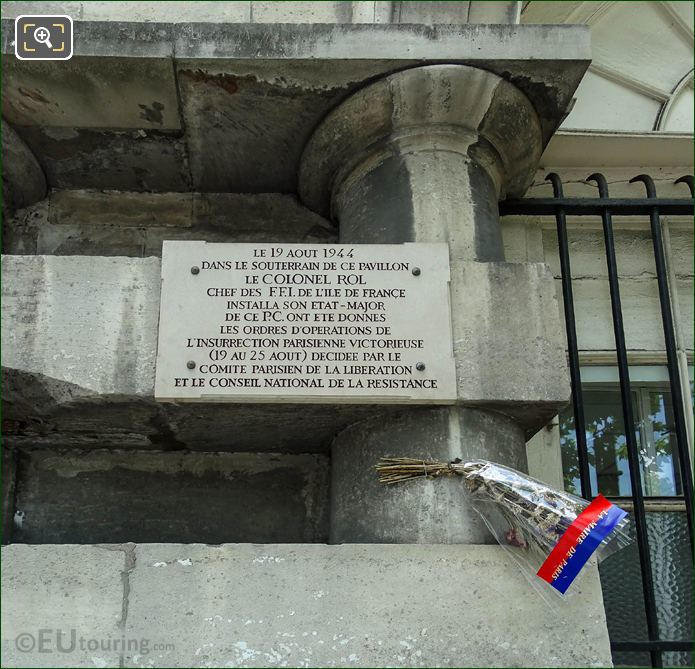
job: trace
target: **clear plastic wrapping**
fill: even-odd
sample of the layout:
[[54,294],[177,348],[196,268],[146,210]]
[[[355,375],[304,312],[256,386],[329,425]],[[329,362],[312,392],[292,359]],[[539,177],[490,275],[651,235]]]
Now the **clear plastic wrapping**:
[[592,502],[567,493],[513,469],[484,460],[444,463],[405,458],[383,459],[377,467],[381,482],[391,484],[420,477],[461,476],[472,505],[481,516],[498,543],[505,548],[535,589],[546,598],[548,591],[563,596],[571,592],[573,583],[586,567],[628,544],[631,540],[627,531],[627,514],[600,495]]
[[[604,558],[630,543],[631,539],[627,531],[628,519],[625,513],[601,497],[595,514],[585,518],[584,526],[575,526],[575,520],[591,506],[588,501],[555,488],[513,469],[487,461],[479,460],[461,464],[461,472],[473,506],[483,519],[492,534],[501,546],[512,549],[508,552],[535,587],[563,595],[571,593],[572,577],[565,590],[559,589],[539,576],[539,572],[563,539],[568,550],[558,554],[556,562],[544,569],[550,576],[560,570],[570,551],[573,559],[581,558],[577,551],[582,548],[589,558],[578,567],[577,575],[581,573],[585,565]],[[601,522],[595,522],[602,512],[607,521],[601,527]],[[573,526],[575,538],[568,537],[568,531]]]

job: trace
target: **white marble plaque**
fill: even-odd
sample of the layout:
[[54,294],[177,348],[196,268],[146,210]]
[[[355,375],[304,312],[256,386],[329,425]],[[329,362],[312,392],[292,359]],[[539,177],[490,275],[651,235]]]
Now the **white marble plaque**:
[[362,403],[452,403],[457,397],[451,333],[448,248],[446,244],[337,245],[329,244],[249,244],[164,241],[162,259],[162,279],[155,398],[164,401]]

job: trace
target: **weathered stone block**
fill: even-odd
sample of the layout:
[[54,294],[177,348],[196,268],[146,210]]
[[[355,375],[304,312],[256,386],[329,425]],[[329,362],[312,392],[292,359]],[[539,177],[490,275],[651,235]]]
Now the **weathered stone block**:
[[454,340],[460,403],[495,409],[512,416],[530,433],[544,425],[569,401],[570,391],[564,346],[564,335],[560,322],[554,283],[547,266],[541,263],[488,263],[462,262],[451,267]]
[[42,255],[87,256],[119,256],[142,257],[145,249],[147,232],[145,228],[108,226],[50,225],[37,228],[37,252]]
[[[2,518],[2,544],[7,544],[11,542],[13,528],[14,502],[16,486],[17,464],[17,455],[15,450],[6,447],[1,450],[2,484],[1,502],[2,506],[1,512]],[[3,424],[3,432],[6,428],[5,424]],[[10,423],[10,421],[2,421],[5,423]]]
[[[193,222],[193,205],[196,195],[192,193],[147,193],[112,191],[108,192],[91,190],[56,190],[51,193],[48,215],[48,223],[55,225],[139,227],[161,226],[174,227],[190,227]],[[93,252],[88,255],[101,255]]]
[[[104,546],[32,546],[14,544],[2,548],[3,567],[2,572],[2,667],[119,667],[119,653],[112,649],[102,650],[100,641],[119,639],[123,636],[124,594],[123,576],[128,568],[128,551],[132,563],[132,547]],[[80,643],[80,639],[97,642],[96,648]],[[60,650],[72,648],[74,632],[75,647],[67,653]],[[60,630],[63,634],[59,646],[57,636]]]
[[[3,666],[95,666],[119,666],[117,656],[102,654],[17,652],[13,643],[20,632],[57,627],[74,628],[86,638],[146,640],[124,654],[121,666],[138,667],[260,666],[535,667],[612,666],[597,570],[589,569],[572,597],[552,608],[536,595],[504,550],[497,546],[316,545],[204,545],[144,544],[125,551],[131,560],[124,566],[124,552],[81,546],[12,546],[3,548]],[[120,571],[124,570],[127,601],[125,627],[118,627],[124,598]],[[167,647],[154,652],[154,643]]]
[[17,210],[28,206],[44,197],[47,189],[46,179],[43,172],[34,155],[10,125],[3,120],[1,124],[3,168],[3,218]]
[[169,59],[173,54],[171,48],[165,49],[158,59],[152,52],[148,58],[119,60],[104,58],[94,62],[86,69],[84,59],[72,58],[62,62],[63,68],[55,69],[52,61],[32,61],[30,69],[26,67],[27,61],[12,58],[3,64],[7,80],[3,88],[4,98],[3,112],[7,120],[16,126],[41,126],[47,128],[90,128],[178,130],[181,126],[174,73]]
[[551,608],[537,596],[503,549],[497,546],[389,545],[208,545],[145,544],[136,546],[124,577],[127,588],[125,627],[113,630],[120,617],[123,593],[119,583],[124,554],[98,548],[70,546],[12,546],[3,548],[3,619],[15,621],[3,627],[3,666],[94,666],[98,660],[105,666],[120,666],[114,657],[101,655],[17,653],[12,646],[19,631],[56,626],[75,627],[86,637],[138,641],[123,657],[121,667],[279,666],[514,667],[612,667],[597,570],[586,573],[573,597]]
[[83,128],[27,126],[17,126],[17,132],[40,160],[50,187],[62,189],[106,189],[128,191],[189,191],[191,187],[185,143],[178,131],[162,131],[148,128],[128,131],[97,128]]
[[222,543],[232,542],[307,542],[326,541],[328,534],[328,491],[329,463],[326,455],[263,453],[192,453],[184,451],[150,452],[107,450],[77,450],[65,451],[35,450],[24,454],[15,502],[15,517],[22,519],[14,526],[13,541],[24,543],[115,543],[135,541]]
[[2,330],[2,364],[5,368],[52,378],[74,389],[80,396],[103,395],[151,397],[154,380],[160,280],[158,259],[133,259],[94,257],[4,256],[2,264],[5,326]]
[[320,216],[302,206],[295,196],[276,193],[249,194],[227,193],[152,193],[86,190],[59,190],[35,205],[22,210],[3,221],[3,252],[11,254],[115,256],[139,257],[161,256],[162,241],[179,239],[213,242],[290,243],[332,243],[337,241],[337,229]]

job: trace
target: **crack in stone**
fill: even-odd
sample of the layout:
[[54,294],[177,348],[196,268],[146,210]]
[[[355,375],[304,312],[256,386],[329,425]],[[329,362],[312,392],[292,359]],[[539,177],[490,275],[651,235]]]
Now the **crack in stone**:
[[[95,547],[106,550],[124,552],[124,567],[121,573],[121,580],[123,588],[121,611],[121,616],[116,626],[121,630],[125,630],[129,607],[130,585],[130,575],[136,567],[135,543],[129,542],[122,544],[96,544]],[[119,657],[119,668],[125,667],[125,659],[122,653]]]

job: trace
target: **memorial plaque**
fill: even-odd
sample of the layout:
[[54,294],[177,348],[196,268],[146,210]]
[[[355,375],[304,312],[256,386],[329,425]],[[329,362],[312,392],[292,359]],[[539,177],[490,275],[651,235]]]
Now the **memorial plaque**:
[[155,398],[164,401],[365,403],[452,403],[456,398],[456,382],[451,333],[448,248],[446,244],[335,245],[331,244],[248,244],[164,241],[162,259],[162,279]]

